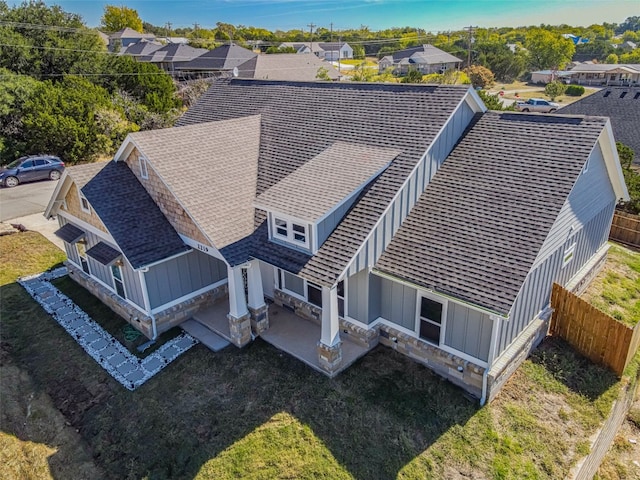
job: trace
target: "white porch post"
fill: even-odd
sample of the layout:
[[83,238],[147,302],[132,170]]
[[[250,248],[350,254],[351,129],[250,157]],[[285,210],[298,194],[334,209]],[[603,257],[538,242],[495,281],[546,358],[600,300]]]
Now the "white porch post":
[[339,342],[339,320],[338,313],[337,286],[332,288],[322,287],[322,305],[321,342],[325,345],[330,347]]
[[260,267],[260,262],[257,260],[252,260],[247,271],[248,295],[248,308],[251,319],[251,326],[254,334],[258,335],[269,328],[268,307],[265,302]]
[[230,308],[229,314],[237,318],[244,316],[248,313],[247,305],[245,299],[244,288],[242,276],[241,266],[233,267],[228,266],[228,271],[229,308]]
[[342,348],[339,333],[339,325],[337,287],[335,284],[332,288],[322,287],[322,300],[321,337],[317,346],[319,366],[331,376],[335,375],[338,371],[342,363]]
[[228,265],[228,288],[229,308],[228,321],[229,319],[230,340],[237,346],[242,347],[251,341],[251,334],[250,317],[245,298],[242,270],[240,266],[232,267]]

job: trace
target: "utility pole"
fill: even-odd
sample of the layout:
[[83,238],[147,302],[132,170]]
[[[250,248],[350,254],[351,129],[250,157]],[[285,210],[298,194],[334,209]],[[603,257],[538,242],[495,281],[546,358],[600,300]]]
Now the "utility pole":
[[194,35],[197,39],[198,37],[198,31],[199,25],[196,21],[196,23],[194,23]]
[[331,22],[330,25],[330,42],[333,43],[333,22]]
[[472,36],[475,30],[475,28],[479,28],[476,26],[477,27],[471,26],[469,26],[468,29],[469,34],[468,41],[468,62],[467,67],[471,67],[471,56]]
[[316,26],[314,23],[307,24],[307,25],[310,29],[310,49],[312,54],[314,53],[313,50],[313,28],[317,27]]
[[170,22],[166,22],[167,37],[169,37],[171,32],[172,23]]

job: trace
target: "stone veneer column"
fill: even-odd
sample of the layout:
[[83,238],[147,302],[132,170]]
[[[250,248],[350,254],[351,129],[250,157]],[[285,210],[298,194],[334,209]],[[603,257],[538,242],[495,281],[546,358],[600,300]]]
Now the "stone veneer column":
[[342,363],[342,351],[341,342],[339,334],[339,322],[337,292],[335,285],[333,288],[322,287],[322,305],[321,338],[317,346],[318,358],[321,368],[330,374],[334,374],[339,368]]
[[269,328],[268,307],[265,303],[259,261],[254,260],[250,262],[250,266],[247,271],[248,295],[248,308],[251,320],[251,327],[255,335],[258,335]]
[[236,346],[241,347],[247,344],[251,341],[251,327],[250,316],[245,299],[243,279],[242,278],[242,271],[240,266],[228,267],[228,281],[229,313],[227,317],[229,321],[230,339]]

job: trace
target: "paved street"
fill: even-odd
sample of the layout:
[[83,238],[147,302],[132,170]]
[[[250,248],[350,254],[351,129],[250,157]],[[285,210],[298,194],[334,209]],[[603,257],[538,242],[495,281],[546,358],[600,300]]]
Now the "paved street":
[[22,184],[12,188],[0,188],[0,221],[5,221],[37,213],[45,212],[44,211],[58,182],[46,180],[30,183]]

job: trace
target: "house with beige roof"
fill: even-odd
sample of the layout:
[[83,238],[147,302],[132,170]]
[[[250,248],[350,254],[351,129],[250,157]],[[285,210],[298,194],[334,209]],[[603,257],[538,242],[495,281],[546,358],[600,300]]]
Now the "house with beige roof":
[[589,280],[606,255],[606,240],[616,202],[628,196],[621,173],[609,119],[598,117],[546,115],[511,112],[489,112],[470,86],[275,81],[231,78],[218,80],[173,128],[129,134],[111,162],[66,168],[44,215],[58,218],[70,275],[150,339],[173,327],[195,321],[241,348],[259,337],[330,377],[336,375],[380,343],[422,363],[485,402],[493,398],[515,369],[546,334],[550,310],[550,292],[553,281],[575,290]]

